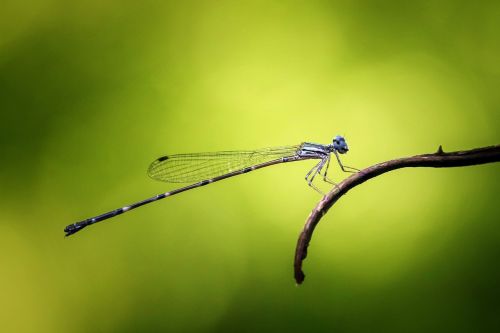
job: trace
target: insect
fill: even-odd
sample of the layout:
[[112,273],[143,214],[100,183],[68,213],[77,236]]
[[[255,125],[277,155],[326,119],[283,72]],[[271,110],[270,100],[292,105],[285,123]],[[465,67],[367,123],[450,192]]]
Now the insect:
[[180,183],[193,182],[193,184],[167,192],[159,194],[155,196],[67,226],[64,230],[67,236],[71,235],[90,225],[100,222],[142,206],[173,195],[218,181],[272,165],[288,162],[299,161],[310,159],[318,159],[319,161],[306,175],[305,179],[310,187],[323,194],[313,183],[314,178],[318,175],[322,176],[324,181],[335,185],[327,176],[332,153],[334,154],[341,169],[345,172],[354,172],[359,170],[342,164],[339,155],[347,153],[349,149],[344,137],[337,135],[331,144],[320,144],[305,142],[298,145],[239,151],[225,151],[202,153],[168,155],[159,158],[152,163],[148,170],[148,175],[153,179],[171,183]]

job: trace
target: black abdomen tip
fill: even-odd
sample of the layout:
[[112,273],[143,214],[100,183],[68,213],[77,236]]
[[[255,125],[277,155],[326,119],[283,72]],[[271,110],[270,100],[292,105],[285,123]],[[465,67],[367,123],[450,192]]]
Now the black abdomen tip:
[[65,236],[69,236],[79,231],[85,227],[87,225],[77,224],[72,224],[65,227],[64,232],[66,233]]

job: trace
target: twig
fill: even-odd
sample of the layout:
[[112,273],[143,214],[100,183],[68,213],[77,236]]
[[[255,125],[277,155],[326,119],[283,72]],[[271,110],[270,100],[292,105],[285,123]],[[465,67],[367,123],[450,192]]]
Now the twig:
[[490,163],[500,161],[500,145],[493,146],[463,151],[445,153],[440,145],[437,153],[413,156],[391,160],[371,166],[356,173],[344,180],[336,186],[318,203],[309,216],[302,231],[299,236],[295,254],[294,266],[295,278],[297,284],[301,284],[306,276],[302,270],[302,264],[307,255],[307,249],[314,230],[322,217],[336,201],[351,189],[374,177],[393,170],[408,167],[432,167],[437,168],[466,166]]

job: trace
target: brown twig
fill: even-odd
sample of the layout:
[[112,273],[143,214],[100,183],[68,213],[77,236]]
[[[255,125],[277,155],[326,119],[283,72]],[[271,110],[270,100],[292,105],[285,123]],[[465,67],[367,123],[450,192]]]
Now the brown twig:
[[438,168],[468,166],[496,162],[500,162],[500,145],[499,145],[463,151],[445,153],[440,145],[437,153],[413,156],[391,160],[371,166],[356,173],[344,180],[336,186],[326,195],[322,199],[311,212],[299,237],[296,249],[294,264],[295,278],[297,284],[301,284],[306,276],[302,270],[302,264],[307,255],[307,249],[311,239],[313,231],[322,217],[336,201],[354,187],[372,178],[393,170],[408,167],[433,167]]

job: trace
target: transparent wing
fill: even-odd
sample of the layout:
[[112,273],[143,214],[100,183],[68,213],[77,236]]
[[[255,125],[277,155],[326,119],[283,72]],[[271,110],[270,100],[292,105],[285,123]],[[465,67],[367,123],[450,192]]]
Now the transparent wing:
[[255,165],[274,160],[284,157],[295,156],[300,145],[292,146],[268,148],[250,151],[226,151],[206,153],[182,154],[171,155],[160,157],[151,164],[148,170],[148,175],[153,179],[172,183],[195,182],[216,177],[231,172],[240,170]]

